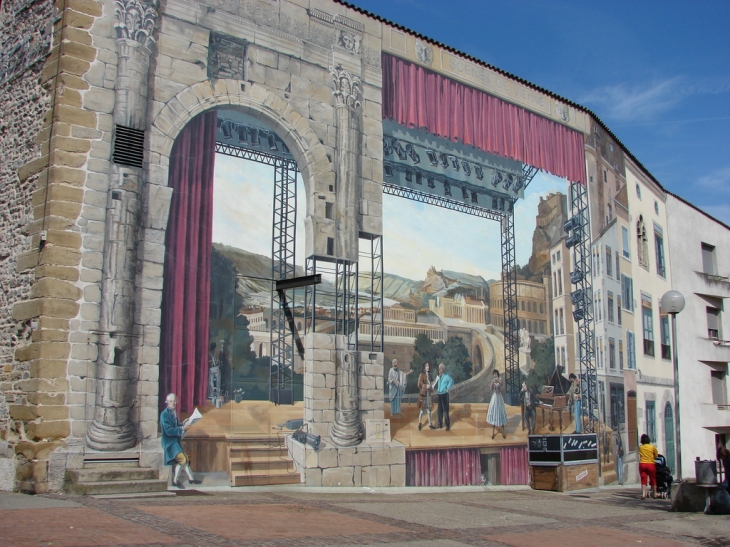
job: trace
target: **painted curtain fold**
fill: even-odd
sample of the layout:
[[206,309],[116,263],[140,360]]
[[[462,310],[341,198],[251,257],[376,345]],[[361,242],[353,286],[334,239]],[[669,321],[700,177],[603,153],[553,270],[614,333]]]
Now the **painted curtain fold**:
[[191,412],[194,406],[205,404],[207,393],[210,290],[214,170],[217,112],[211,111],[199,115],[186,125],[174,143],[170,159],[169,186],[173,190],[167,229],[162,307],[160,366],[160,406],[164,406],[164,396],[171,392],[178,394],[178,411]]
[[522,485],[529,484],[529,470],[527,448],[526,444],[519,446],[505,446],[500,448],[500,484],[505,485]]
[[406,486],[448,486],[481,485],[481,465],[479,448],[456,448],[454,449],[426,450],[406,451]]
[[518,106],[394,56],[382,54],[383,92],[382,117],[409,127],[422,128],[435,135],[473,146],[485,152],[517,160],[575,182],[586,183],[584,143],[583,134]]

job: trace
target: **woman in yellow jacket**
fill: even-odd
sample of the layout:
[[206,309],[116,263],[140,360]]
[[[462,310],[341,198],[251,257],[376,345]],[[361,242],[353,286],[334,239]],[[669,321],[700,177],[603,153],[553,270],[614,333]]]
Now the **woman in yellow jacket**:
[[656,466],[655,461],[658,456],[657,448],[651,444],[651,439],[647,434],[643,434],[640,439],[641,445],[638,449],[639,455],[639,471],[641,479],[642,491],[642,499],[647,498],[648,488],[648,483],[650,480],[653,491],[653,497],[657,498]]

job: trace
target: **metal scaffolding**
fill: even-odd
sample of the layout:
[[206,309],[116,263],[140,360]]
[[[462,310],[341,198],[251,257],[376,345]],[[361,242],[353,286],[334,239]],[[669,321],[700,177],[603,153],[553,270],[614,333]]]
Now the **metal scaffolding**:
[[501,230],[502,282],[504,314],[504,342],[506,391],[508,404],[516,405],[520,390],[519,367],[519,328],[517,292],[517,276],[515,247],[514,206],[502,217]]
[[[296,277],[295,255],[296,247],[296,208],[297,204],[296,185],[298,169],[295,160],[240,145],[216,142],[216,153],[256,162],[274,167],[274,196],[272,252],[272,281]],[[271,301],[271,363],[269,385],[269,400],[277,404],[293,404],[294,333],[290,326],[292,309],[297,295],[293,289],[289,299],[285,292],[277,293],[272,284]]]
[[307,319],[306,323],[311,332],[326,332],[331,334],[344,335],[348,342],[348,349],[357,349],[357,340],[358,318],[357,307],[358,263],[350,261],[331,257],[311,256],[306,259],[306,275],[321,274],[323,281],[319,286],[314,285],[306,288],[305,296],[307,312]]
[[[272,255],[272,277],[274,281],[295,277],[296,225],[296,207],[297,203],[296,186],[297,172],[290,161],[278,159],[274,162],[274,193]],[[270,400],[277,404],[293,404],[293,341],[294,333],[290,330],[287,318],[287,309],[289,305],[285,292],[272,290],[271,297],[272,322],[271,327],[271,350]],[[293,290],[292,301],[296,298]]]
[[[358,324],[357,329],[358,351],[383,352],[383,259],[382,236],[364,233],[360,233],[359,262],[362,266],[359,271],[358,286],[361,292],[357,293]],[[359,310],[364,308],[368,310],[365,316],[369,319],[363,322],[359,316]]]
[[599,411],[597,392],[597,376],[594,352],[592,324],[593,320],[590,243],[588,229],[589,225],[587,191],[586,184],[570,183],[570,199],[573,228],[575,243],[572,247],[573,270],[571,274],[571,283],[575,286],[571,296],[575,318],[578,328],[580,355],[580,374],[582,386],[583,413],[588,419],[584,431],[590,433],[598,433]]

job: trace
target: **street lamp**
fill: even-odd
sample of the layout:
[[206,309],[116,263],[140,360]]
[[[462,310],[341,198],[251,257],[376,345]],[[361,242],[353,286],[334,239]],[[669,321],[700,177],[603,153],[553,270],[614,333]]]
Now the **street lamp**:
[[677,481],[682,481],[681,452],[680,416],[679,393],[679,379],[676,331],[676,315],[684,309],[685,303],[685,298],[679,291],[671,290],[664,294],[661,299],[661,309],[671,315],[672,332],[674,385],[675,410],[676,416],[675,424],[676,452]]

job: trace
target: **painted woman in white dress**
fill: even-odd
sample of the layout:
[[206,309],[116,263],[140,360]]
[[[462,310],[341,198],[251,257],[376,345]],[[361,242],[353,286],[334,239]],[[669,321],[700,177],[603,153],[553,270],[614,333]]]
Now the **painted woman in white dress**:
[[493,426],[493,430],[492,439],[494,439],[496,434],[496,427],[502,427],[502,437],[506,439],[505,426],[508,420],[506,408],[502,394],[503,381],[500,377],[499,371],[494,370],[493,375],[493,379],[490,387],[492,394],[486,419],[487,423]]

